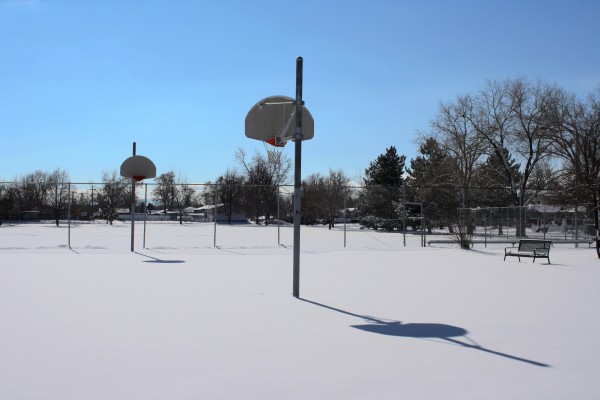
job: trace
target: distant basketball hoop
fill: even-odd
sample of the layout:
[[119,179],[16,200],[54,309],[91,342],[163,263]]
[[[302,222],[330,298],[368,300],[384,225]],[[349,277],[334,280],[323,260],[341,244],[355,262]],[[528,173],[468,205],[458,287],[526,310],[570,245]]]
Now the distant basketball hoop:
[[156,177],[156,167],[152,161],[146,157],[139,155],[135,155],[130,157],[123,162],[120,168],[120,175],[126,178],[133,179],[138,182],[148,178],[152,178]]
[[[284,147],[289,140],[296,141],[295,135],[296,121],[295,117],[296,111],[296,100],[286,96],[270,96],[260,101],[253,106],[248,113],[245,120],[245,135],[250,138],[262,141],[276,147]],[[314,120],[308,109],[302,105],[302,135],[301,140],[308,140],[314,138]]]
[[136,142],[133,142],[133,155],[125,160],[121,165],[120,170],[120,176],[127,178],[132,179],[131,190],[131,206],[130,210],[131,216],[131,251],[134,252],[134,247],[135,237],[134,233],[135,227],[135,222],[136,186],[135,182],[139,182],[147,178],[152,178],[156,177],[156,167],[152,161],[146,157],[136,154]]

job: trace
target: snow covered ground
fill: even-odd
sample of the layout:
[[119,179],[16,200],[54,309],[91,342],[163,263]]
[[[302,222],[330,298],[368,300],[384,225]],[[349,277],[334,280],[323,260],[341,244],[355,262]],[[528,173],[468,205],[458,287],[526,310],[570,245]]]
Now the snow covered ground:
[[302,228],[300,301],[292,297],[292,267],[291,230],[285,230],[279,247],[271,229],[251,226],[222,234],[221,249],[212,247],[211,231],[200,245],[197,234],[154,234],[148,248],[129,253],[128,228],[90,225],[73,232],[71,251],[65,246],[63,226],[0,226],[0,399],[400,399],[597,399],[600,395],[600,321],[597,310],[600,299],[600,264],[593,249],[564,246],[551,249],[551,262],[510,259],[503,261],[503,247],[468,250],[397,245],[398,238],[374,233],[351,239],[345,249],[339,232]]

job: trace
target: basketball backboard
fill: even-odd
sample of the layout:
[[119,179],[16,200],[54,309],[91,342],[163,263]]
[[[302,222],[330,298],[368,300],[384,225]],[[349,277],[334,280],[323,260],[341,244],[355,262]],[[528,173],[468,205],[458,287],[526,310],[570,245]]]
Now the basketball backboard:
[[[260,101],[253,106],[248,113],[245,120],[245,135],[250,138],[267,142],[274,145],[280,145],[288,140],[294,140],[296,124],[295,120],[296,108],[296,101],[290,97],[284,96],[270,96]],[[302,110],[302,140],[308,140],[314,138],[314,120],[307,108],[303,105]]]
[[140,181],[144,179],[156,177],[156,167],[152,161],[146,157],[139,155],[134,155],[134,156],[127,158],[122,164],[120,168],[120,175],[127,178],[135,179],[136,181]]

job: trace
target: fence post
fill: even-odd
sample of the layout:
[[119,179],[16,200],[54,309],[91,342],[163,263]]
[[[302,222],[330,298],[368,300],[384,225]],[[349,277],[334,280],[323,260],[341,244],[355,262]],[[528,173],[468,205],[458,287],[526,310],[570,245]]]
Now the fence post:
[[424,217],[422,203],[421,205],[421,247],[425,247],[426,240],[425,231],[426,227],[425,226],[425,219]]
[[347,244],[347,204],[348,188],[346,185],[344,188],[343,206],[344,212],[344,239],[343,237],[344,243],[344,248],[346,248]]
[[579,233],[578,214],[578,208],[579,207],[575,206],[575,216],[574,220],[575,224],[575,239],[576,241],[575,244],[576,249],[578,246],[577,240],[579,239]]
[[542,219],[542,223],[543,239],[546,240],[546,219],[545,214],[546,210],[546,206],[543,206]]
[[217,247],[216,241],[218,240],[216,238],[217,232],[217,188],[216,183],[213,187],[214,188],[213,199],[214,206],[213,211],[214,226],[213,233],[213,239],[214,237],[213,246]]
[[406,247],[406,211],[405,192],[405,185],[403,185],[402,188],[402,203],[403,209],[402,213],[403,225],[403,246]]
[[510,208],[506,207],[506,225],[505,223],[506,229],[506,236],[507,242],[509,239],[509,222],[510,224],[509,217],[509,209]]
[[[71,184],[69,181],[68,186],[68,199],[69,197],[68,204],[68,245],[69,249],[73,249],[71,247],[71,213],[72,201],[71,196],[72,198],[71,189]],[[59,209],[59,213],[60,215],[60,211]]]
[[146,246],[146,232],[147,212],[147,183],[145,183],[144,186],[145,186],[144,205],[144,217],[143,236],[143,247],[145,250]]
[[91,207],[90,218],[95,224],[95,220],[94,215],[95,214],[94,209],[94,187],[92,183],[91,190]]
[[280,189],[279,191],[280,186],[281,185],[277,184],[277,241],[278,247],[280,244]]
[[[488,248],[487,247],[487,227],[488,225],[487,220],[484,216],[484,247]],[[490,211],[490,222],[491,220],[491,209]]]

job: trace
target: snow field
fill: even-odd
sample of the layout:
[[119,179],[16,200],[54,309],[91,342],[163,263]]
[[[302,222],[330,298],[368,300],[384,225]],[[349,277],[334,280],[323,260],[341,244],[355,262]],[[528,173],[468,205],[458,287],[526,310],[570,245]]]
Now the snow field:
[[[241,242],[231,250],[140,249],[137,253],[43,248],[22,238],[22,249],[0,248],[0,399],[186,399],[209,398],[281,399],[332,398],[381,399],[413,398],[442,399],[596,399],[600,390],[598,381],[600,348],[597,338],[600,327],[596,309],[600,299],[600,270],[594,249],[554,248],[551,253],[551,262],[509,259],[504,263],[502,249],[404,248],[388,250],[344,249],[302,253],[301,262],[300,300],[292,298],[292,249],[282,247],[248,248]],[[312,231],[303,229],[303,239],[317,248],[319,238],[309,238]],[[120,247],[122,238],[107,240],[108,250]]]

